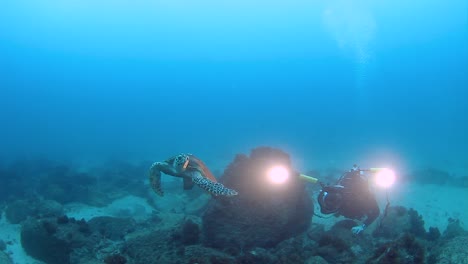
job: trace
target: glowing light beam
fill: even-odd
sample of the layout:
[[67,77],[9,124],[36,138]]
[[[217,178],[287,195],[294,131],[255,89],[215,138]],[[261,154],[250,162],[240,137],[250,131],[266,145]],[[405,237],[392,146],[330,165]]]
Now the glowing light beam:
[[268,171],[268,177],[272,183],[279,184],[281,184],[285,182],[289,177],[289,172],[285,167],[281,166],[275,166]]
[[385,169],[378,171],[375,176],[375,180],[377,185],[384,188],[388,188],[392,186],[394,183],[396,179],[395,172],[389,169]]

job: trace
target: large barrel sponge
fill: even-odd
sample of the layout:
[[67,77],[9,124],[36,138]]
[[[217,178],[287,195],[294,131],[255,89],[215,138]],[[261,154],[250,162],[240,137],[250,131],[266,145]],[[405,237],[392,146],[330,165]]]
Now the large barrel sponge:
[[[225,170],[221,180],[225,185],[238,191],[239,195],[235,197],[214,199],[209,202],[206,210],[202,217],[203,225],[204,244],[216,248],[244,249],[256,247],[273,247],[280,242],[306,230],[309,226],[313,213],[313,204],[305,189],[305,183],[299,179],[298,174],[292,167],[289,155],[280,150],[267,147],[260,147],[251,151],[250,157],[243,155],[237,155],[235,159]],[[287,182],[280,184],[274,184],[269,181],[267,173],[270,168],[280,165],[285,167],[292,173]]]

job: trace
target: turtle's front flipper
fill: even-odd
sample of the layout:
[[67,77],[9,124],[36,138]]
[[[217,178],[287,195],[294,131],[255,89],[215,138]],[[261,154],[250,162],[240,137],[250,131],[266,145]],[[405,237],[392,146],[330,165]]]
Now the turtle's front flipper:
[[151,167],[149,173],[149,178],[150,184],[155,193],[159,195],[160,196],[164,196],[164,193],[161,187],[161,166],[165,164],[160,162],[155,162]]
[[194,174],[192,179],[195,184],[199,186],[199,187],[216,196],[220,195],[223,196],[234,196],[238,194],[238,192],[232,189],[226,188],[223,184],[219,183],[212,182],[212,181],[206,178],[202,177],[200,173],[196,172]]

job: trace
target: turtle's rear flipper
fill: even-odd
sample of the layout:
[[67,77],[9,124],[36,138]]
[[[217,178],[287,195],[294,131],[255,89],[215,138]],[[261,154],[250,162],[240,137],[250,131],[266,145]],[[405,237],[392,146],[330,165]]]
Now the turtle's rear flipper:
[[188,178],[184,177],[183,180],[183,189],[186,190],[191,190],[193,188],[194,184],[193,180],[190,178]]
[[198,174],[193,177],[193,183],[197,184],[197,186],[198,186],[211,194],[215,196],[221,195],[222,196],[234,196],[238,194],[237,191],[227,188],[222,184],[217,182],[214,182],[208,179],[203,177],[200,174],[196,173]]

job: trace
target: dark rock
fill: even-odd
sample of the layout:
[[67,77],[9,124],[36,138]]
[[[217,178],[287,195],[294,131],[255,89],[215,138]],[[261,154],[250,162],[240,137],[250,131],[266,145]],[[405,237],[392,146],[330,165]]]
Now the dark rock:
[[114,240],[118,240],[122,239],[129,233],[134,231],[136,226],[135,220],[128,218],[120,218],[105,216],[100,217],[95,217],[89,220],[87,224],[92,232],[96,232],[108,239]]
[[417,211],[412,208],[408,210],[401,206],[392,206],[388,208],[387,214],[381,221],[379,226],[373,231],[373,236],[377,237],[381,237],[389,239],[396,239],[403,234],[408,233],[413,234],[420,238],[427,238],[427,233],[424,227],[424,221],[421,215]]
[[153,231],[148,233],[134,238],[127,241],[123,249],[123,253],[127,254],[132,261],[136,264],[148,264],[171,263],[170,261],[173,259],[175,248],[171,238],[168,232],[162,231]]
[[67,241],[56,237],[47,230],[45,222],[29,220],[23,224],[21,232],[21,243],[27,254],[37,259],[50,264],[66,264],[70,263],[69,257],[72,250],[72,245]]
[[461,177],[456,179],[454,184],[459,187],[466,188],[468,188],[468,176],[463,176],[465,177]]
[[427,239],[431,241],[435,241],[439,239],[441,236],[441,234],[438,228],[434,227],[430,227],[427,235]]
[[314,257],[310,257],[305,263],[306,264],[328,264],[328,262],[326,260],[319,256],[312,256]]
[[[306,240],[304,235],[300,235],[295,237],[285,240],[278,244],[274,249],[270,249],[270,251],[273,255],[271,257],[265,253],[261,254],[261,250],[257,248],[255,250],[256,255],[263,256],[263,260],[254,263],[303,263],[313,254],[304,242]],[[275,261],[265,261],[269,258]]]
[[449,182],[452,178],[450,174],[448,172],[433,168],[429,168],[425,169],[419,170],[414,171],[407,176],[407,178],[412,180],[413,182],[417,182],[425,184],[432,184],[443,185]]
[[[193,245],[185,247],[183,256],[181,258],[181,263],[187,263],[196,264],[194,263],[203,264],[237,264],[236,259],[230,256],[216,250],[209,248],[204,247],[197,245]],[[169,263],[176,263],[173,259],[173,261]]]
[[48,171],[54,168],[55,164],[49,160],[41,159],[32,160],[26,159],[18,159],[12,163],[0,172],[0,199],[12,198],[15,199],[25,199],[29,198],[30,194],[35,193],[42,178]]
[[352,263],[359,262],[358,260],[366,259],[371,256],[373,248],[373,242],[370,236],[362,233],[358,235],[354,235],[351,231],[352,227],[356,226],[356,223],[352,220],[346,219],[336,223],[331,229],[325,232],[318,232],[314,235],[308,234],[308,237],[316,240],[318,244],[312,248],[313,254],[311,255],[317,255],[331,263]]
[[82,219],[78,221],[73,222],[77,224],[78,228],[77,230],[81,233],[84,234],[90,234],[92,231],[88,223],[83,219]]
[[382,244],[374,251],[374,255],[365,263],[372,264],[397,263],[404,263],[421,264],[426,263],[425,249],[423,245],[419,242],[413,234],[405,233],[407,234],[402,235],[398,240]]
[[65,224],[69,223],[70,218],[69,220],[68,216],[64,215],[62,216],[57,217],[57,224]]
[[6,248],[6,243],[2,240],[0,238],[0,251],[4,251]]
[[[239,195],[235,197],[214,199],[210,201],[202,218],[203,224],[204,244],[218,248],[238,248],[245,249],[255,247],[261,247],[268,248],[273,247],[280,242],[304,231],[309,227],[313,211],[312,202],[306,191],[304,182],[300,180],[297,173],[293,169],[288,155],[280,150],[264,147],[252,150],[250,157],[243,155],[238,155],[225,171],[220,181],[225,185],[238,191]],[[267,177],[267,173],[270,167],[281,165],[291,171],[291,176],[285,184],[278,185],[272,184]]]
[[0,263],[3,264],[13,264],[13,262],[5,252],[1,251],[0,252]]
[[465,236],[458,236],[451,239],[442,244],[440,247],[433,251],[430,259],[430,263],[468,263],[468,247],[466,246],[468,243],[468,236],[464,235]]
[[83,223],[79,221],[61,225],[57,224],[56,218],[41,219],[39,220],[30,218],[23,223],[21,229],[21,244],[27,254],[37,259],[45,262],[49,264],[65,264],[70,263],[70,255],[74,249],[80,248],[88,244],[94,244],[94,243],[89,236],[79,231],[79,230]]
[[411,226],[410,233],[413,234],[418,237],[422,238],[426,238],[426,232],[424,226],[424,221],[421,215],[415,210],[411,208],[410,208],[408,212],[408,214],[410,218],[410,224]]
[[351,250],[352,241],[351,236],[351,232],[347,229],[340,227],[336,227],[328,231],[321,235],[318,241],[318,246],[315,253],[323,258],[327,261],[332,263],[336,263],[353,262],[355,256]]
[[29,217],[45,217],[58,216],[62,214],[63,208],[58,202],[51,200],[44,200],[35,198],[37,199],[23,200],[17,200],[11,203],[7,207],[6,212],[6,216],[9,222],[13,224],[18,224],[25,220]]
[[189,219],[183,223],[181,234],[182,242],[185,245],[192,245],[198,243],[200,234],[200,229],[198,225],[191,220]]
[[449,218],[448,221],[449,222],[447,227],[443,234],[443,238],[446,240],[451,239],[455,237],[460,236],[467,235],[468,232],[463,229],[460,223],[459,219],[457,219]]
[[313,223],[310,229],[307,233],[308,238],[310,239],[318,242],[323,234],[325,233],[325,229],[323,225],[319,224],[317,224]]
[[[135,196],[146,197],[148,193],[148,188],[140,182],[146,179],[147,171],[153,161],[145,161],[138,165],[132,164],[126,161],[118,160],[109,160],[100,168],[96,168],[91,174],[96,175],[99,180],[98,184],[100,193],[111,194],[114,199],[126,196],[130,194]],[[99,185],[99,182],[104,182],[104,184]]]
[[62,215],[63,211],[63,206],[59,203],[57,201],[51,200],[39,200],[36,205],[37,214],[41,217],[56,217]]
[[68,164],[42,159],[22,159],[14,162],[6,168],[0,168],[0,201],[5,201],[8,199],[30,199],[31,194],[35,194],[49,200],[55,200],[61,204],[65,204],[71,202],[79,202],[95,206],[104,206],[110,203],[114,199],[131,194],[143,197],[147,194],[147,187],[140,182],[145,178],[147,168],[151,165],[145,164],[135,166],[129,163],[117,162],[107,164],[102,168],[93,169],[87,172],[80,172]]
[[11,223],[14,224],[18,224],[25,220],[30,216],[35,215],[35,206],[32,204],[24,200],[18,200],[9,204],[6,209],[5,212],[6,219]]
[[157,231],[149,231],[145,234],[139,236],[128,240],[124,245],[122,253],[127,255],[129,263],[140,264],[156,264],[165,263],[169,264],[184,263],[200,264],[204,263],[208,264],[215,263],[230,263],[234,264],[236,259],[224,253],[218,251],[214,249],[202,247],[198,245],[185,246],[173,240],[172,239],[170,232],[159,230]]
[[335,249],[336,249],[337,252],[340,253],[349,249],[350,248],[350,244],[347,243],[346,240],[344,240],[340,238],[327,233],[322,236],[318,242],[320,247],[330,246],[331,247]]
[[127,263],[127,261],[125,257],[119,254],[115,254],[113,255],[107,256],[104,261],[105,264],[123,264]]

